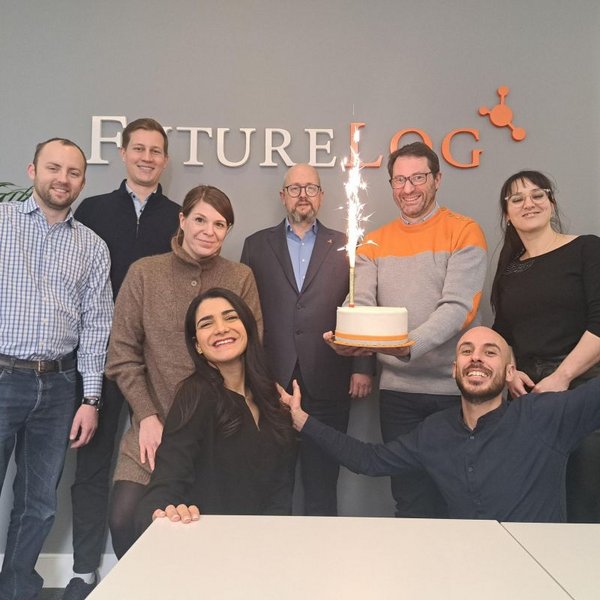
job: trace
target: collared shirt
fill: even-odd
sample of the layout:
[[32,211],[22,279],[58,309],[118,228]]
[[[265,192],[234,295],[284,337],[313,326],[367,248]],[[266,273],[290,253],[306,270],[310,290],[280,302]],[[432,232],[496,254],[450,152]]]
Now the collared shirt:
[[417,221],[408,221],[405,217],[401,211],[400,213],[400,217],[403,222],[407,225],[412,225],[422,223],[428,220],[434,216],[438,211],[440,207],[438,203],[436,202],[433,207],[431,211]]
[[565,520],[565,471],[569,454],[577,447],[584,436],[600,427],[600,377],[570,391],[527,394],[480,417],[474,431],[464,425],[460,408],[451,408],[432,415],[411,432],[387,444],[365,444],[309,418],[302,431],[353,472],[374,476],[395,475],[399,476],[411,469],[422,469],[429,473],[447,502],[450,517],[468,519],[493,519],[501,521],[558,522]]
[[139,196],[126,184],[125,185],[126,189],[132,199],[138,222],[144,209],[147,203],[149,197],[156,192],[156,189],[151,192],[146,198],[145,200],[141,200]]
[[287,244],[297,286],[299,292],[302,288],[310,260],[315,243],[318,226],[317,221],[312,224],[311,228],[306,231],[302,239],[294,232],[288,219],[286,217],[286,234]]
[[100,395],[108,337],[111,325],[113,305],[109,278],[110,262],[108,250],[104,242],[90,230],[74,219],[70,210],[65,221],[49,225],[32,195],[25,202],[0,203],[0,353],[27,360],[52,360],[66,355],[77,349],[78,369],[83,376],[84,395],[96,396]]

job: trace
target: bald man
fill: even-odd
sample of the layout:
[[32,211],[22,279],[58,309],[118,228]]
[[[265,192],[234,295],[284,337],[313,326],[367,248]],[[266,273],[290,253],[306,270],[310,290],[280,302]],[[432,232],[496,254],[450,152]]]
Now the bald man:
[[[487,327],[476,327],[466,332],[458,342],[452,372],[461,393],[460,407],[447,409],[429,417],[413,431],[385,444],[367,444],[328,428],[301,410],[299,389],[294,385],[293,396],[282,391],[282,400],[290,406],[295,428],[352,471],[371,476],[402,475],[403,471],[417,468],[426,471],[435,482],[448,504],[450,517],[468,519],[495,519],[500,521],[551,522],[565,521],[565,469],[569,454],[586,434],[600,427],[600,377],[572,391],[525,394],[509,404],[503,397],[504,386],[513,379],[515,369],[508,346],[502,337]],[[332,338],[329,331],[324,337],[329,344]]]
[[[326,227],[316,218],[324,196],[317,170],[308,164],[298,164],[287,171],[279,196],[286,213],[284,220],[274,227],[257,232],[245,240],[241,260],[253,270],[258,288],[264,319],[264,346],[276,381],[289,390],[293,379],[299,381],[303,408],[336,430],[346,432],[348,422],[350,397],[362,398],[371,391],[371,375],[357,372],[353,375],[352,359],[339,356],[323,342],[322,332],[335,327],[336,307],[342,305],[348,292],[348,265],[345,252],[338,251],[347,244],[344,234]],[[304,494],[304,513],[308,515],[337,515],[337,482],[340,467],[307,437],[300,445],[301,470]]]

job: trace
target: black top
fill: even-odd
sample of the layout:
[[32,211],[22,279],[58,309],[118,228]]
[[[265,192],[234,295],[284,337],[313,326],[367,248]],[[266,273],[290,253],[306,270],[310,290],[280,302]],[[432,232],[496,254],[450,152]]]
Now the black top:
[[572,391],[523,395],[509,404],[505,403],[480,418],[473,432],[463,422],[461,410],[454,407],[431,415],[414,430],[387,444],[369,444],[353,439],[309,417],[301,432],[315,441],[343,465],[357,473],[373,476],[401,475],[407,469],[421,469],[428,472],[447,501],[450,517],[468,519],[494,519],[499,521],[552,522],[565,521],[565,470],[569,454],[586,434],[600,427],[600,378],[596,378]]
[[294,455],[291,445],[285,447],[276,443],[272,432],[264,421],[259,420],[259,430],[243,397],[228,390],[229,397],[241,406],[242,426],[235,434],[225,437],[216,429],[216,402],[214,397],[201,397],[189,421],[180,429],[182,400],[178,396],[168,414],[161,443],[157,452],[155,469],[142,499],[136,511],[136,528],[140,533],[150,525],[153,512],[158,508],[164,509],[169,504],[195,504],[203,514],[291,514]]
[[593,235],[582,235],[563,246],[540,256],[510,264],[499,280],[499,299],[494,327],[514,349],[517,365],[530,357],[547,358],[565,356],[574,348],[586,330],[600,337],[600,238]]
[[126,179],[118,189],[108,194],[85,198],[75,212],[75,218],[91,229],[106,242],[111,256],[111,282],[115,299],[128,269],[133,262],[144,257],[171,252],[171,240],[179,224],[179,214],[181,207],[162,194],[162,189],[159,184],[156,192],[150,195],[138,220],[133,202],[126,188]]

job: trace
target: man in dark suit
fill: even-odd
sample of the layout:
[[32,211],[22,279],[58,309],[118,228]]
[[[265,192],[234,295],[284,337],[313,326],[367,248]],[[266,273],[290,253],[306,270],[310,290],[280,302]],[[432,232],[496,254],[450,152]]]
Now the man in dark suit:
[[[252,268],[257,282],[264,319],[264,345],[275,379],[290,391],[292,379],[298,379],[302,392],[302,405],[305,410],[341,432],[347,431],[350,397],[363,398],[371,392],[371,375],[366,373],[352,373],[352,361],[338,355],[323,342],[322,333],[335,328],[336,308],[342,305],[348,292],[348,265],[346,253],[339,250],[347,244],[344,234],[326,227],[316,218],[324,195],[317,170],[310,165],[300,164],[288,169],[280,196],[288,216],[277,226],[259,231],[246,239],[240,261]],[[304,494],[304,510],[306,515],[337,515],[337,482],[339,467],[312,442],[303,438],[300,448],[301,469]]]

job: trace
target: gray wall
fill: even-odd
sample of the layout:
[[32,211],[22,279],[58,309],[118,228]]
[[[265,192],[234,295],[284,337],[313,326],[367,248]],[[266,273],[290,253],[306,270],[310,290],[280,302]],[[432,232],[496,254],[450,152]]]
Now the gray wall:
[[[400,129],[419,128],[430,134],[437,152],[445,135],[455,128],[478,128],[480,141],[462,135],[453,146],[456,159],[467,162],[471,148],[483,149],[478,169],[456,169],[444,163],[439,201],[480,221],[489,239],[491,265],[499,237],[497,197],[502,180],[523,167],[545,170],[558,182],[558,198],[572,231],[598,233],[598,186],[600,9],[596,0],[507,0],[391,1],[242,1],[175,0],[168,4],[151,0],[89,2],[25,0],[17,3],[1,0],[0,58],[2,89],[0,179],[27,184],[25,169],[36,142],[57,134],[77,140],[90,155],[92,115],[153,116],[169,127],[213,127],[213,140],[201,136],[198,149],[205,166],[183,166],[189,155],[188,133],[171,131],[171,164],[163,183],[169,196],[180,202],[188,189],[202,181],[221,187],[233,199],[237,223],[224,248],[224,255],[237,260],[245,236],[282,218],[277,194],[286,166],[262,167],[265,128],[283,128],[293,135],[287,151],[294,162],[308,161],[308,128],[334,129],[330,155],[338,157],[335,167],[320,169],[326,196],[321,216],[328,225],[343,229],[343,180],[338,162],[348,153],[350,121],[366,122],[360,149],[365,160],[387,153],[391,136]],[[391,514],[387,483],[343,474],[341,504],[344,514]],[[528,138],[518,143],[477,113],[479,106],[494,106],[497,86],[509,85],[515,125],[526,128]],[[396,216],[383,167],[363,172],[369,187],[366,199],[374,228]],[[102,153],[110,164],[89,166],[86,196],[116,188],[124,172],[114,144],[104,144]],[[61,490],[62,504],[58,522],[46,546],[47,553],[70,551],[68,486],[72,478],[73,456],[70,452]],[[216,150],[216,128],[231,128],[225,149],[231,161],[244,155],[240,128],[255,128],[250,159],[242,168],[219,165]],[[352,430],[363,437],[377,439],[376,399],[355,405]],[[1,509],[6,518],[8,497],[5,489]],[[105,135],[114,135],[120,127],[107,125]],[[483,310],[486,321],[492,318],[485,298]]]

